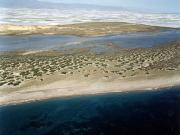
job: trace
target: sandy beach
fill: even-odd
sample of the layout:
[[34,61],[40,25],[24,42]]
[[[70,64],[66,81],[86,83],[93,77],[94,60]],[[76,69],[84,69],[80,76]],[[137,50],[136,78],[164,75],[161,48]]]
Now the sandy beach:
[[0,105],[16,104],[21,103],[47,99],[60,97],[77,96],[83,95],[100,94],[104,93],[121,92],[126,92],[144,90],[156,90],[160,88],[169,87],[173,86],[180,85],[180,78],[178,75],[174,75],[174,76],[154,78],[155,79],[144,79],[120,81],[105,82],[101,81],[88,81],[68,80],[64,80],[58,81],[45,85],[33,86],[22,89],[17,91],[13,91],[8,93],[5,93],[1,92],[0,101]]

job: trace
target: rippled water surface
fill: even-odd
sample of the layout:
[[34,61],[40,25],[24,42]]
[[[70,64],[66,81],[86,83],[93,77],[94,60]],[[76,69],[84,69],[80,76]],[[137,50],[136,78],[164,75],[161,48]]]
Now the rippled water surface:
[[106,94],[102,95],[86,96],[74,97],[55,99],[16,105],[0,107],[0,134],[3,135],[121,135],[179,135],[180,113],[180,87],[175,87],[173,88],[168,88],[159,90],[151,91],[138,92]]

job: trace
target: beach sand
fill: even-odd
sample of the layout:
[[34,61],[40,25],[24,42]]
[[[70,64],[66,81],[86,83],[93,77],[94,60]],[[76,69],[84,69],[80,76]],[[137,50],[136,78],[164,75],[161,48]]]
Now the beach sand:
[[26,87],[17,91],[13,91],[6,93],[1,91],[0,95],[0,105],[16,104],[20,103],[29,102],[47,99],[60,97],[77,96],[83,95],[100,94],[104,93],[121,92],[126,92],[144,90],[155,90],[159,88],[169,87],[177,85],[180,85],[180,76],[176,75],[172,75],[174,76],[162,76],[158,78],[154,78],[148,79],[150,78],[128,80],[124,80],[118,81],[116,80],[109,82],[94,80],[95,81],[89,80],[80,81],[78,80],[62,80],[49,83],[50,84],[37,85]]

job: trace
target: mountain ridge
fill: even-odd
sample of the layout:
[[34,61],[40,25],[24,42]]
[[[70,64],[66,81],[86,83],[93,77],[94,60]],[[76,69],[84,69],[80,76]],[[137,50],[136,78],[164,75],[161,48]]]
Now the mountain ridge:
[[15,0],[17,1],[11,0],[0,0],[0,7],[3,8],[35,8],[33,9],[41,8],[54,9],[58,8],[56,9],[73,8],[71,9],[79,8],[83,9],[83,8],[88,9],[92,9],[92,8],[96,9],[100,9],[117,10],[128,10],[122,7],[106,6],[99,5],[85,4],[78,4],[72,3],[74,4],[57,3],[53,3],[45,1],[31,0]]

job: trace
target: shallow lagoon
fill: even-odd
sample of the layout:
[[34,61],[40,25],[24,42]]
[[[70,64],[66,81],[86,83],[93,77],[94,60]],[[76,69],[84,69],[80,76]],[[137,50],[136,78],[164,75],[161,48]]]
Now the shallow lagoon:
[[22,36],[0,36],[0,51],[20,51],[20,50],[24,51],[35,50],[35,51],[42,50],[62,50],[78,48],[90,48],[98,52],[111,51],[109,50],[120,48],[130,48],[147,47],[151,47],[166,44],[180,40],[180,31],[176,30],[175,30],[170,31],[152,32],[146,33],[142,32],[138,33],[133,33],[121,34],[111,35],[92,37],[82,37],[72,36],[52,35],[48,35],[44,36],[40,35]]
[[117,93],[104,94],[100,95],[84,96],[53,99],[35,102],[16,105],[0,107],[0,135],[64,135],[80,135],[115,135],[119,134],[126,135],[179,135],[180,109],[180,87],[174,87],[172,88],[166,88],[159,90],[152,91]]

